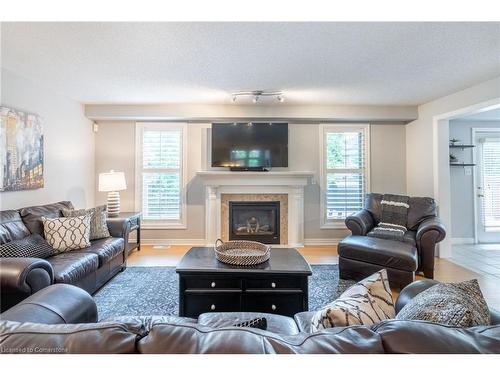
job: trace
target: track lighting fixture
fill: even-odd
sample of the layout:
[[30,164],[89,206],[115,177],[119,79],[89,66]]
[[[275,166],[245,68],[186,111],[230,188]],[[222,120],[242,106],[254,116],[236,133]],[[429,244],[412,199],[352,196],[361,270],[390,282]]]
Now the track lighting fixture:
[[250,91],[233,93],[232,96],[232,102],[236,102],[239,96],[240,97],[245,97],[250,96],[252,97],[252,101],[253,103],[257,103],[260,99],[262,97],[274,97],[277,101],[281,103],[284,101],[283,92],[279,91],[275,92],[269,92],[258,90],[254,90],[256,91]]

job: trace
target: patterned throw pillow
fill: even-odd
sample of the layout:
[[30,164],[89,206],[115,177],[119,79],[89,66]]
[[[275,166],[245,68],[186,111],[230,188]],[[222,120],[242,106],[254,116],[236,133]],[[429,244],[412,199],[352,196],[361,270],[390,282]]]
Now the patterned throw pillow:
[[393,319],[395,316],[395,310],[391,290],[389,284],[386,270],[383,269],[357,283],[348,289],[336,300],[322,309],[317,311],[314,315],[311,322],[311,332],[316,332],[328,328],[341,326],[362,325],[371,325],[386,319]]
[[417,295],[400,310],[396,317],[397,319],[408,320],[424,320],[459,327],[470,327],[480,325],[490,325],[490,315],[488,306],[482,294],[477,279],[456,283],[443,283],[435,285]]
[[0,245],[0,257],[22,257],[47,258],[54,254],[54,250],[41,235],[37,234],[33,234],[24,238],[16,240]]
[[90,240],[110,237],[110,235],[107,224],[107,216],[106,205],[102,205],[97,207],[88,209],[70,210],[64,209],[62,210],[63,216],[68,217],[74,217],[78,216],[91,215],[90,232]]
[[90,215],[83,216],[80,216],[68,218],[62,218],[48,219],[42,216],[42,220],[44,229],[44,235],[48,243],[59,253],[71,250],[84,248],[90,246],[90,242],[89,238],[90,232]]
[[267,319],[265,318],[256,318],[254,319],[237,323],[232,326],[237,327],[244,327],[255,328],[263,330],[267,330]]

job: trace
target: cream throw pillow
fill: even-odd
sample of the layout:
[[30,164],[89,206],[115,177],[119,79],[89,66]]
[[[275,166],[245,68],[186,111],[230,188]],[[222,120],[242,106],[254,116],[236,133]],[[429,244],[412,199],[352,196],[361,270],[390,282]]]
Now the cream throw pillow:
[[322,309],[317,311],[314,315],[311,322],[311,332],[316,332],[328,328],[341,326],[362,325],[371,325],[386,319],[393,319],[395,315],[394,303],[387,276],[387,271],[383,269],[357,283],[348,289],[336,300]]
[[45,240],[59,253],[71,250],[84,248],[90,246],[90,227],[91,215],[84,215],[86,216],[81,216],[66,218],[62,217],[53,219],[42,217]]

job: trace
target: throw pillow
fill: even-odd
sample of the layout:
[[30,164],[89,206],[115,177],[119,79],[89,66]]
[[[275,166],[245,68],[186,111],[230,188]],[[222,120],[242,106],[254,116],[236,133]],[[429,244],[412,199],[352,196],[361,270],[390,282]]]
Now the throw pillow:
[[490,316],[489,309],[480,289],[478,281],[475,279],[458,283],[443,283],[435,285],[417,295],[400,310],[396,317],[397,319],[408,320],[424,320],[453,326],[464,327],[469,327],[479,325],[490,325]]
[[89,238],[90,234],[90,215],[83,216],[80,216],[68,218],[61,218],[49,219],[42,217],[45,238],[50,245],[59,253],[71,250],[84,248],[90,246],[90,242]]
[[393,319],[395,315],[394,305],[391,290],[389,284],[386,270],[383,269],[357,283],[341,294],[339,298],[314,314],[311,323],[311,332],[316,332],[328,328],[341,326],[362,325],[371,325],[386,319]]
[[258,318],[250,320],[234,324],[233,326],[236,327],[244,327],[255,328],[263,330],[267,330],[267,322],[266,318]]
[[37,234],[33,234],[28,236],[21,239],[14,240],[10,242],[0,245],[0,257],[27,257],[42,258],[44,259],[49,257],[54,254],[54,250],[41,235]]
[[87,209],[71,210],[63,209],[62,212],[64,217],[74,217],[78,216],[91,215],[90,232],[90,240],[92,240],[109,237],[110,235],[107,224],[107,216],[106,205],[102,205],[94,208]]

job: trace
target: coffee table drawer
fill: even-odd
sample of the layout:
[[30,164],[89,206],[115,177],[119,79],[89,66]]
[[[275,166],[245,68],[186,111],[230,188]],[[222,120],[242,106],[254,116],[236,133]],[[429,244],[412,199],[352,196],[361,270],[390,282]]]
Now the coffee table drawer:
[[303,301],[304,297],[303,293],[246,293],[244,296],[243,307],[243,311],[269,313],[290,316],[292,316],[297,313],[304,311]]
[[241,293],[214,293],[210,292],[204,293],[192,293],[186,292],[184,296],[184,316],[197,318],[200,314],[208,312],[233,312],[241,310]]
[[302,286],[302,281],[300,277],[269,277],[264,279],[256,278],[255,279],[251,278],[245,280],[245,288],[248,289],[300,289]]
[[185,289],[236,289],[241,290],[241,280],[234,278],[208,277],[184,277]]

